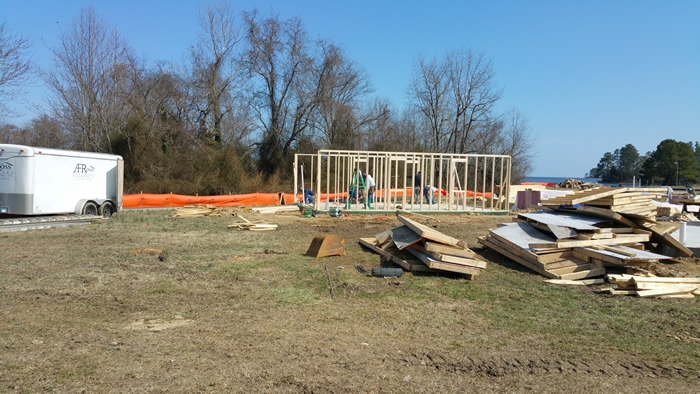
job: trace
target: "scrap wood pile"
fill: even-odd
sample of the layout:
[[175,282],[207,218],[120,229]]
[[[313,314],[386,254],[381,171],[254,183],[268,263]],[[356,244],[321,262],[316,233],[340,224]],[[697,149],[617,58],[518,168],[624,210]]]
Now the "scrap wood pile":
[[187,205],[182,207],[175,210],[171,216],[172,217],[190,217],[213,216],[217,216],[216,211],[216,206],[212,205]]
[[618,286],[614,288],[601,289],[599,292],[616,295],[632,295],[642,297],[681,298],[693,298],[700,294],[700,278],[667,277],[624,275],[607,275],[607,280],[612,283]]
[[381,233],[372,238],[360,238],[359,243],[365,247],[385,257],[387,261],[394,263],[406,271],[415,272],[449,272],[462,274],[473,280],[487,266],[486,262],[479,260],[474,252],[467,248],[464,242],[400,215],[398,219],[403,225]]
[[272,231],[277,229],[279,225],[275,224],[266,223],[263,221],[256,221],[252,222],[240,215],[238,215],[238,219],[242,220],[242,222],[231,224],[226,227],[230,228],[234,228],[239,230],[262,231]]
[[599,216],[588,216],[575,212],[540,211],[519,214],[514,223],[503,223],[497,228],[490,231],[488,235],[479,239],[482,244],[518,263],[549,278],[571,280],[595,277],[605,275],[606,268],[619,267],[631,267],[646,268],[655,263],[670,257],[644,250],[654,233],[627,220],[633,226],[626,226],[614,220]]
[[643,218],[655,220],[657,214],[656,207],[651,201],[665,201],[667,190],[666,188],[638,188],[601,187],[590,189],[543,200],[541,202],[543,206],[556,208],[571,209],[584,205],[608,209],[614,212],[637,215]]
[[561,188],[572,189],[588,189],[593,188],[599,186],[599,184],[587,182],[575,179],[567,179],[566,180],[557,184],[557,187]]
[[607,219],[622,226],[651,231],[651,242],[668,246],[679,254],[685,256],[693,256],[693,252],[670,235],[677,228],[679,223],[659,223],[655,222],[656,214],[656,207],[650,200],[664,200],[666,188],[622,188],[604,187],[547,199],[542,201],[543,206],[564,212],[575,213],[595,217]]

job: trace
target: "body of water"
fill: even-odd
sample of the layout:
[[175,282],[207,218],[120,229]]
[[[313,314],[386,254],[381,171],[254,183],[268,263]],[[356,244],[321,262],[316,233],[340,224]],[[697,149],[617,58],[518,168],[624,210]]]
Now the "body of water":
[[[600,182],[601,178],[570,177],[536,177],[533,176],[529,177],[525,177],[524,182],[552,183],[559,184],[557,183],[563,182],[567,179],[574,179],[592,183],[601,183],[602,185],[611,186],[619,186],[619,183],[614,184],[610,183],[602,183]],[[621,186],[628,187],[633,187],[632,183],[625,183]]]

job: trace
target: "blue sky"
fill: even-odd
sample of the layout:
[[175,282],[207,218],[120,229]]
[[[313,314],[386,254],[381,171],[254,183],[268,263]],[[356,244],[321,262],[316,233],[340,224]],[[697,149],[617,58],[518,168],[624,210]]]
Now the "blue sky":
[[[432,1],[363,1],[343,2],[321,1],[246,1],[231,1],[235,11],[256,9],[284,18],[297,16],[302,19],[311,37],[329,40],[344,47],[351,58],[365,69],[374,87],[374,96],[390,99],[398,110],[404,108],[416,56],[440,56],[450,49],[468,48],[485,53],[494,62],[497,83],[505,90],[499,106],[503,110],[516,106],[527,116],[535,139],[533,176],[558,176],[581,177],[606,153],[631,142],[642,153],[653,150],[661,140],[668,138],[684,141],[700,141],[700,1]],[[6,1],[0,1],[0,18],[32,42],[34,60],[43,68],[52,64],[48,47],[55,46],[61,29],[68,29],[83,7],[92,5],[107,24],[118,29],[136,52],[151,61],[182,61],[198,33],[197,11],[214,3],[192,1],[132,0],[110,1]],[[37,81],[13,106],[21,115],[5,121],[21,124],[34,116],[37,110],[45,105],[46,89]]]

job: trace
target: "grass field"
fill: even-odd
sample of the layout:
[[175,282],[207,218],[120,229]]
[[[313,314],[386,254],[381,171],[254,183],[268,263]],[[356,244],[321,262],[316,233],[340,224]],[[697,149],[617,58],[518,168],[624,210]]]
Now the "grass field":
[[[700,308],[696,300],[619,297],[597,295],[589,288],[567,288],[545,284],[543,278],[478,245],[477,238],[509,217],[469,216],[441,216],[436,229],[462,239],[490,265],[474,282],[452,276],[405,276],[398,279],[366,277],[354,268],[379,266],[379,256],[361,250],[356,240],[399,225],[395,217],[304,218],[299,215],[258,216],[243,210],[243,216],[279,223],[279,231],[255,232],[226,229],[234,217],[168,218],[169,211],[130,211],[94,225],[0,234],[0,392],[11,391],[270,391],[548,391],[697,392],[700,385]],[[331,232],[344,238],[349,255],[318,260],[303,256],[314,234]],[[332,301],[324,267],[328,268],[337,300]],[[144,248],[163,249],[163,254],[135,253]]]

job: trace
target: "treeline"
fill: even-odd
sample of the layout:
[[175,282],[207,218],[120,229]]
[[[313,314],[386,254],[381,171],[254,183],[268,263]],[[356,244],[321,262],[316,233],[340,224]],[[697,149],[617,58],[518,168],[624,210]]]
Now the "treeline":
[[[200,14],[200,38],[189,47],[187,59],[180,64],[166,63],[150,66],[146,59],[139,58],[118,31],[106,25],[91,8],[82,10],[72,26],[60,35],[60,44],[52,49],[53,67],[45,70],[24,70],[14,84],[34,72],[53,93],[44,113],[23,126],[0,124],[0,142],[115,153],[125,158],[125,184],[128,192],[165,192],[211,194],[274,191],[289,187],[294,153],[312,153],[322,148],[367,150],[505,154],[513,156],[512,182],[518,182],[530,170],[532,137],[525,117],[515,108],[502,114],[495,109],[503,91],[496,84],[493,66],[485,56],[468,50],[454,50],[437,59],[418,59],[408,92],[411,104],[399,111],[387,100],[374,97],[371,83],[361,66],[352,61],[341,47],[328,41],[311,39],[299,18],[282,19],[253,11],[236,14],[226,4],[207,9]],[[0,29],[0,45],[17,48],[16,54],[27,53],[29,43]],[[13,61],[29,66],[25,58],[17,55]],[[0,100],[12,98],[6,88]],[[0,81],[0,88],[11,86]]]
[[641,155],[632,144],[628,144],[623,147],[612,152],[606,152],[595,168],[591,169],[586,177],[601,178],[603,183],[631,182],[634,178],[646,185],[675,185],[694,184],[700,182],[700,143],[684,142],[667,139],[661,142],[654,151]]

